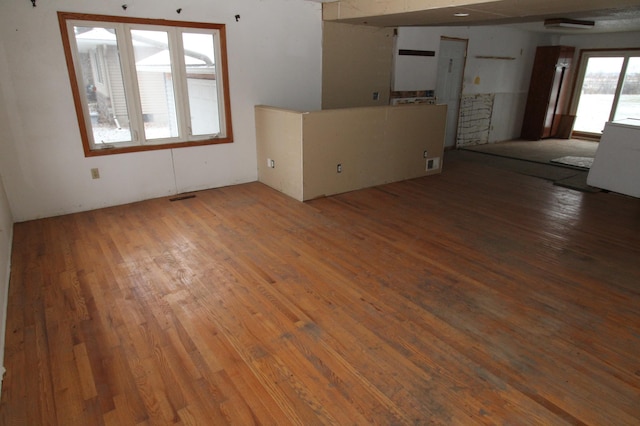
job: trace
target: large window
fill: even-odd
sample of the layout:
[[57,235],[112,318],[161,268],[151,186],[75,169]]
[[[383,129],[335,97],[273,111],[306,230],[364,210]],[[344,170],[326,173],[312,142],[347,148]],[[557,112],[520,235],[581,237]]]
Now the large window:
[[586,50],[582,54],[578,78],[578,84],[577,99],[573,102],[577,104],[574,131],[588,135],[600,135],[606,122],[631,118],[640,119],[640,51],[590,51]]
[[58,12],[73,94],[84,148],[86,156],[155,149],[232,142],[232,132],[226,60],[225,25],[78,14]]

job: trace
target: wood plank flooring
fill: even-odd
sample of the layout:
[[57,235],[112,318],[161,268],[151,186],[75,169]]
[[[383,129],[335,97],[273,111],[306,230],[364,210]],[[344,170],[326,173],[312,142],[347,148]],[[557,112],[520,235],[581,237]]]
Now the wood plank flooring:
[[538,179],[488,167],[471,160],[480,154],[448,152],[443,174],[300,203],[257,183],[197,192],[196,197],[175,202],[161,199],[15,225],[0,423],[8,425],[182,425],[445,424],[549,424],[640,425],[640,200],[611,193],[583,194]]

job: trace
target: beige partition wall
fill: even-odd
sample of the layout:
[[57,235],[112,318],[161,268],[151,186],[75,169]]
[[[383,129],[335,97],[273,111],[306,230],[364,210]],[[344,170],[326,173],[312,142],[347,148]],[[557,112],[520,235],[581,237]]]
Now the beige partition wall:
[[265,106],[257,106],[255,110],[257,141],[258,179],[269,186],[298,200],[303,200],[302,147],[302,113]]
[[[434,174],[441,172],[446,115],[446,105],[415,105],[351,108],[306,112],[296,112],[260,106],[256,107],[259,175],[260,181],[299,200],[306,200],[392,182]],[[289,183],[286,179],[295,179],[295,183]]]
[[[445,113],[447,107],[441,106],[422,105],[418,106],[396,106],[326,110],[308,114],[303,117],[303,191],[305,200],[391,182],[413,178],[439,172],[439,167],[428,170],[424,152],[431,158],[441,158],[443,150]],[[342,170],[338,174],[338,164]]]

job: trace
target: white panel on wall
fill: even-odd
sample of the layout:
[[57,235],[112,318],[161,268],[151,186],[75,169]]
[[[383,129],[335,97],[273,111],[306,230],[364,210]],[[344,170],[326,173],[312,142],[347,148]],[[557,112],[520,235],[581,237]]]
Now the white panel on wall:
[[[437,74],[437,52],[439,47],[442,28],[410,27],[403,27],[398,29],[398,34],[396,42],[396,50],[394,54],[395,61],[393,91],[435,90]],[[436,57],[420,56],[410,56],[398,55],[398,49],[421,50],[436,51]]]
[[492,143],[510,140],[518,137],[521,131],[523,117],[526,104],[527,92],[519,92],[515,93],[498,93],[494,94],[493,108],[491,122],[489,133],[488,143]]

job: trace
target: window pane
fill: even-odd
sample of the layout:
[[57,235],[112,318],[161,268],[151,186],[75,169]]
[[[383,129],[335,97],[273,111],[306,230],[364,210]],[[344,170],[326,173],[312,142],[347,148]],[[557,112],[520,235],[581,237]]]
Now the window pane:
[[132,39],[134,50],[135,63],[144,125],[145,139],[156,139],[178,137],[178,131],[173,79],[167,32],[163,31],[131,30]]
[[595,58],[593,57],[588,59],[585,75],[578,105],[576,122],[573,130],[594,133],[601,133],[604,128],[604,124],[609,120],[613,104],[615,94],[624,58],[622,57],[603,57]]
[[186,69],[188,97],[189,102],[191,135],[219,134],[220,129],[217,82],[215,70],[214,34],[183,33],[184,58]]
[[640,57],[631,57],[628,62],[621,94],[618,103],[615,115],[614,120],[618,120],[630,118],[640,119]]
[[108,16],[58,12],[58,16],[74,101],[85,157],[151,150],[228,143],[233,142],[231,111],[225,108],[230,104],[227,83],[225,29],[224,24],[184,22]]
[[74,26],[74,33],[78,50],[77,54],[81,69],[83,85],[88,105],[88,111],[90,115],[94,144],[98,146],[105,143],[131,142],[131,132],[129,126],[129,116],[125,93],[123,74],[119,59],[118,42],[114,28]]

